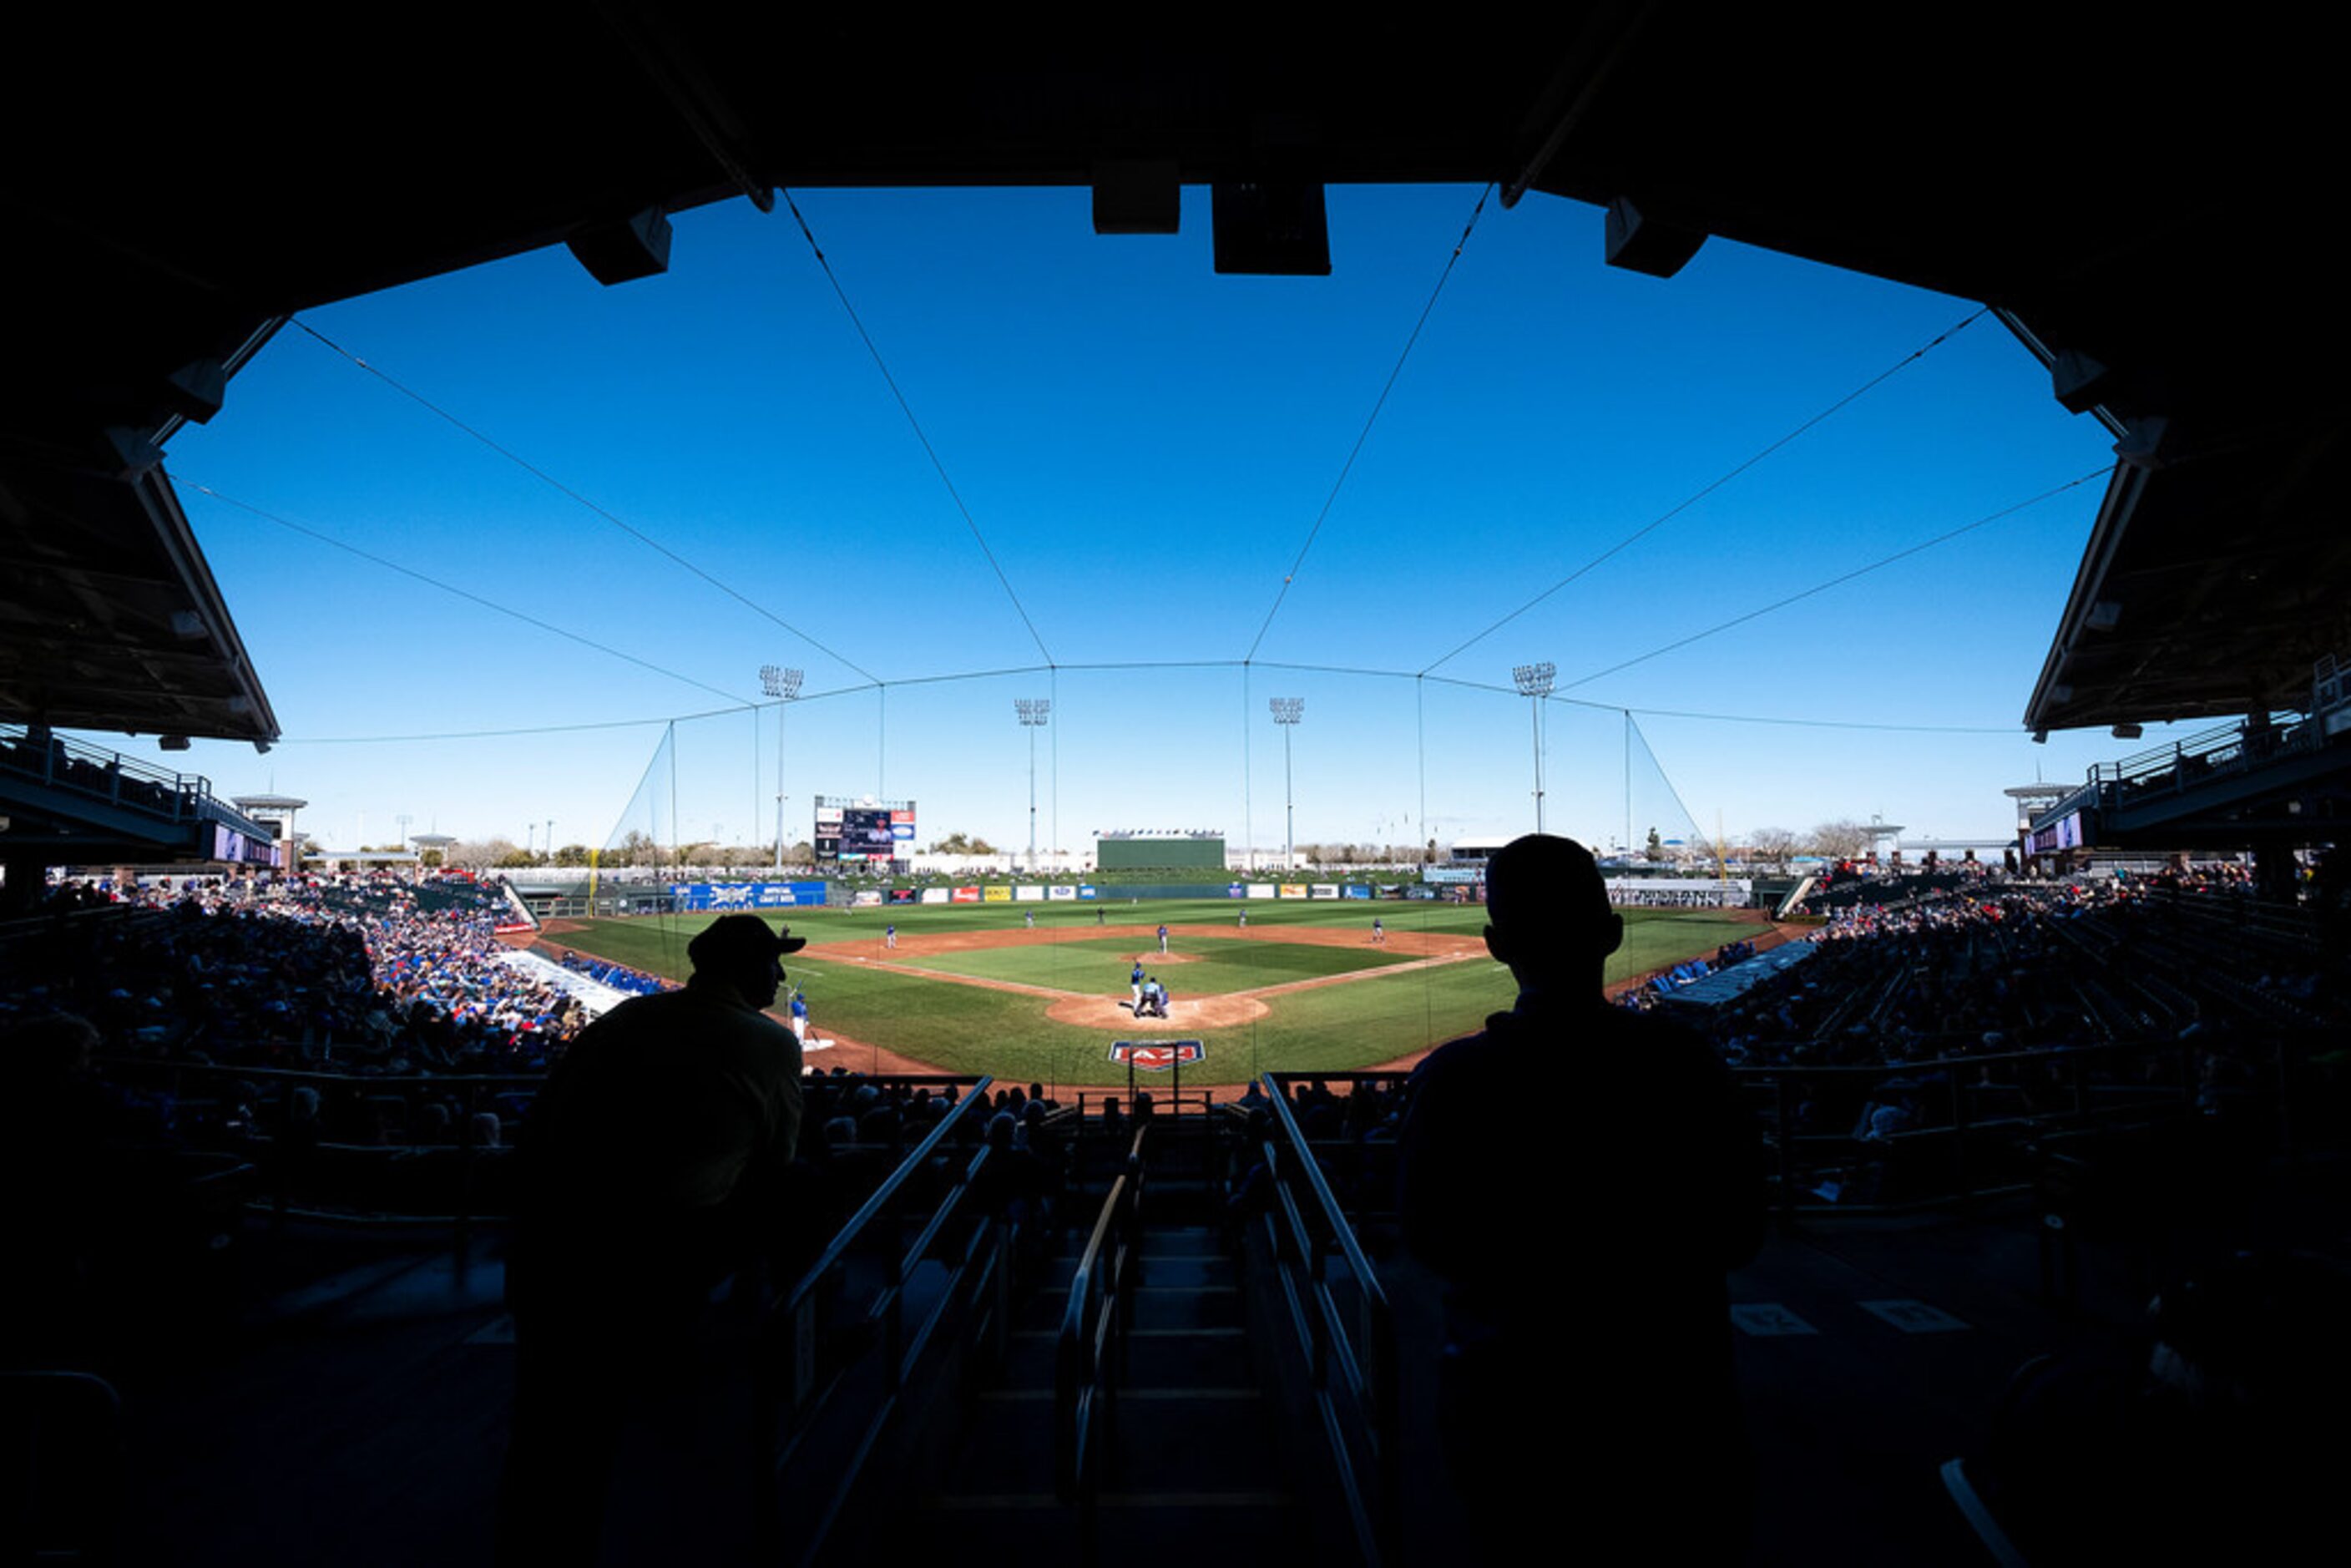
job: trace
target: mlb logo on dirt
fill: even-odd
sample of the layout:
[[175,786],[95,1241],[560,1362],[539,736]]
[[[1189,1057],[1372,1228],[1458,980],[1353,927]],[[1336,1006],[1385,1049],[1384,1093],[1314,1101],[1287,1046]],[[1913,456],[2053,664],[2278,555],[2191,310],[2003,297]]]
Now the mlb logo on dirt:
[[1110,1061],[1146,1071],[1165,1071],[1179,1065],[1195,1065],[1205,1059],[1205,1044],[1197,1039],[1168,1041],[1117,1041],[1110,1047]]

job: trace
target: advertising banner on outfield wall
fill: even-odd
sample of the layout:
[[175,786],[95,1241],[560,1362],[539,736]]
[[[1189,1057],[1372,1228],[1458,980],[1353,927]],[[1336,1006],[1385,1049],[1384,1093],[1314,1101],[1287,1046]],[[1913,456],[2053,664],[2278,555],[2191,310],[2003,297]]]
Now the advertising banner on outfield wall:
[[1012,889],[1008,885],[986,885],[982,891],[982,903],[1008,903],[1011,901]]
[[1749,901],[1750,883],[1744,879],[1723,881],[1698,878],[1641,878],[1614,877],[1606,880],[1609,902],[1619,906],[1680,908],[1730,908],[1742,906]]
[[887,902],[892,904],[912,904],[917,902],[916,890],[910,888],[892,888],[887,891]]
[[1074,901],[1079,895],[1079,889],[1070,884],[1051,884],[1047,891],[1048,901]]
[[1373,889],[1367,884],[1344,884],[1342,890],[1342,897],[1350,900],[1370,900],[1373,896]]
[[1259,883],[1248,883],[1247,895],[1252,899],[1274,898],[1279,894],[1279,889],[1276,884]]
[[1310,895],[1307,884],[1283,883],[1279,885],[1279,896],[1284,898],[1305,898]]
[[827,883],[819,881],[780,883],[670,883],[674,908],[678,912],[720,912],[820,905],[827,904]]
[[1013,895],[1017,902],[1031,902],[1043,901],[1047,895],[1044,884],[1016,884]]
[[1097,889],[1092,884],[1081,884],[1077,889],[1078,897],[1082,900],[1092,900],[1098,897]]
[[922,890],[921,902],[925,904],[945,904],[951,901],[951,890],[944,887],[929,887]]
[[1341,896],[1339,885],[1335,884],[1311,884],[1308,894],[1313,899],[1336,899]]
[[1229,898],[1239,899],[1248,896],[1249,890],[1244,883],[1237,882],[1228,884],[1227,894]]
[[982,890],[976,885],[954,887],[951,894],[951,902],[955,904],[977,904],[982,902]]

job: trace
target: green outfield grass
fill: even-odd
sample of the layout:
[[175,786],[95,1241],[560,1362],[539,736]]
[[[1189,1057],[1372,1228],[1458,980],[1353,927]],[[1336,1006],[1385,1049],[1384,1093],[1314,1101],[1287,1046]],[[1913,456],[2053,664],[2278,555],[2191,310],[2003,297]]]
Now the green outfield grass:
[[1367,935],[1360,947],[1336,947],[1186,934],[1171,944],[1185,961],[1161,967],[1155,942],[1138,950],[1134,941],[1087,936],[1045,945],[925,955],[892,954],[891,962],[932,971],[1081,991],[1124,994],[1134,961],[1139,956],[1147,972],[1157,974],[1174,993],[1216,995],[1405,962],[1409,956],[1370,945]]
[[[779,911],[795,934],[822,944],[857,942],[856,947],[814,948],[786,960],[793,982],[804,990],[817,1035],[839,1033],[942,1068],[1055,1084],[1123,1085],[1126,1071],[1107,1059],[1115,1032],[1050,1021],[1042,998],[872,967],[859,957],[881,958],[883,926],[894,921],[902,934],[1023,928],[1019,912],[1000,905]],[[1502,967],[1482,958],[1364,977],[1269,998],[1269,1017],[1232,1029],[1201,1031],[1208,1059],[1187,1081],[1235,1082],[1261,1071],[1337,1071],[1371,1067],[1477,1029],[1487,1014],[1510,1007],[1515,988]],[[1252,941],[1216,941],[1217,948],[1245,949],[1232,962],[1262,966],[1270,977],[1213,988],[1197,983],[1217,959],[1172,967],[1165,978],[1177,998],[1393,963],[1410,956],[1262,941],[1264,929],[1286,925],[1367,929],[1375,913],[1390,929],[1474,935],[1483,929],[1483,910],[1460,906],[1293,902],[1249,906]],[[1102,995],[1123,993],[1129,944],[1092,937],[1092,906],[1040,906],[1038,928],[1068,928],[1071,942],[923,957],[924,966]],[[1607,967],[1612,980],[1667,966],[1754,932],[1753,925],[1704,914],[1627,910],[1625,945]],[[684,945],[713,915],[588,921],[586,930],[550,940],[651,971],[682,977],[689,969]],[[1129,925],[1233,924],[1233,904],[1203,902],[1104,906],[1110,923]],[[852,1052],[811,1054],[811,1067],[861,1066]],[[1044,967],[1013,971],[963,967],[1003,960]],[[1217,940],[1177,934],[1181,948]]]

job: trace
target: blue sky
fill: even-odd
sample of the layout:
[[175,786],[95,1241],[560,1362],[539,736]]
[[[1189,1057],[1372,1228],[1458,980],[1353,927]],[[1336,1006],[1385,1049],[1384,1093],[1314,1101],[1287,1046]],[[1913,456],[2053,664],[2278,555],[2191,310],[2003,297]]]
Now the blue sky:
[[[1547,658],[1582,709],[1552,705],[1546,760],[1551,826],[1599,838],[1625,830],[1624,707],[1694,820],[1708,831],[1877,814],[1944,837],[2005,834],[2004,786],[2132,749],[2095,732],[2033,747],[2017,727],[2102,491],[2102,479],[1777,613],[1593,681],[1583,677],[2072,481],[2112,461],[2103,429],[2058,408],[2032,359],[1989,316],[1489,637],[1446,654],[1972,313],[1971,304],[1715,241],[1671,281],[1605,268],[1597,211],[1540,197],[1486,211],[1277,614],[1269,612],[1479,193],[1441,187],[1332,191],[1330,278],[1215,277],[1204,191],[1189,192],[1178,237],[1095,237],[1084,192],[808,192],[796,197],[1026,614],[1016,611],[788,214],[732,204],[680,214],[667,276],[606,290],[558,249],[308,312],[308,325],[735,591],[732,598],[291,326],[233,382],[224,413],[172,441],[168,462],[287,733],[275,753],[200,742],[189,763],[227,793],[271,788],[312,800],[305,826],[337,845],[410,829],[515,837],[552,817],[559,841],[601,842],[623,829],[662,726],[442,740],[403,737],[730,713],[679,727],[675,809],[684,836],[763,839],[774,830],[775,717],[745,712],[769,662],[808,671],[785,740],[789,826],[803,838],[815,792],[918,798],[925,839],[956,829],[1026,844],[1029,755],[1010,699],[1050,695],[1058,706],[1040,753],[1040,841],[1077,848],[1092,828],[1210,826],[1279,843],[1284,782],[1269,695],[1308,699],[1292,751],[1298,838],[1414,841],[1531,827],[1529,713],[1508,691],[1511,665]],[[684,676],[595,653],[264,520],[201,486]],[[1985,732],[1933,733],[1668,716],[1671,713]],[[1640,768],[1635,818],[1673,813]]]

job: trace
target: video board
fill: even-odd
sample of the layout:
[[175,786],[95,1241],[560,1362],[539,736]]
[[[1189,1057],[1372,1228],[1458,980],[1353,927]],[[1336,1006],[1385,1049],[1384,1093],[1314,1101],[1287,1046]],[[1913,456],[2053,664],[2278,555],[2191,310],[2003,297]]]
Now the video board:
[[815,858],[820,863],[842,862],[879,865],[904,860],[914,852],[916,833],[914,802],[876,802],[869,799],[852,801],[835,798],[817,797],[813,840]]

